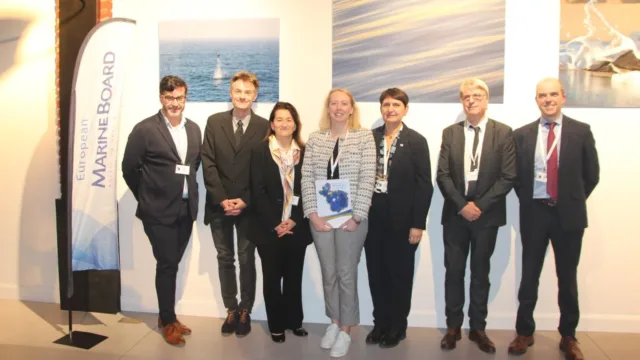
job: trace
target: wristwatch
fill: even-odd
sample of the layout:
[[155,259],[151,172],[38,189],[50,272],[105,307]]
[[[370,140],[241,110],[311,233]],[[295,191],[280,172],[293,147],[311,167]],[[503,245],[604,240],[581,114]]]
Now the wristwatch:
[[352,218],[353,219],[355,223],[359,225],[360,224],[362,219],[360,218],[361,219],[356,219],[354,215]]

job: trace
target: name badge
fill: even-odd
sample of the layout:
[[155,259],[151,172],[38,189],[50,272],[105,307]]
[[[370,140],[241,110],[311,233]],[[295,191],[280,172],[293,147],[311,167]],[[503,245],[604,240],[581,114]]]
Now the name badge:
[[472,172],[468,173],[467,177],[467,181],[469,182],[472,181],[476,181],[478,180],[478,176],[479,170],[477,169]]
[[388,187],[388,182],[387,180],[377,179],[375,183],[375,187],[374,191],[378,193],[387,193],[388,190],[387,185]]
[[176,167],[175,173],[178,174],[185,175],[189,175],[190,173],[190,166],[188,165],[183,165],[177,164]]
[[299,196],[295,196],[295,194],[292,198],[292,205],[294,206],[298,206],[299,202]]
[[536,171],[535,178],[535,180],[539,182],[546,183],[547,181],[547,173],[542,171]]

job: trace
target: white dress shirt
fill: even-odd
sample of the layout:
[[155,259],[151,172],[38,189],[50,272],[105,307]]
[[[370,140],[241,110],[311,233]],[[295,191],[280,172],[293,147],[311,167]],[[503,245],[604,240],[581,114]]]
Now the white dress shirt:
[[[181,121],[178,125],[174,127],[169,121],[166,116],[163,115],[164,119],[175,145],[183,165],[185,162],[187,153],[188,145],[188,139],[185,126],[186,124],[186,120],[184,116],[182,116]],[[189,197],[187,179],[185,174],[183,189],[183,198],[186,199]]]

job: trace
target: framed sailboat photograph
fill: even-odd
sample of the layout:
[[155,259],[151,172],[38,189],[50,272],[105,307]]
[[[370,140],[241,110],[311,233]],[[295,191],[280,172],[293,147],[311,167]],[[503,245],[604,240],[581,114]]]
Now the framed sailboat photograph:
[[237,71],[246,70],[256,74],[260,82],[257,102],[277,102],[279,97],[279,68],[280,28],[279,19],[220,19],[200,20],[189,19],[165,21],[159,23],[159,38],[160,78],[166,75],[175,75],[184,79],[189,87],[188,102],[229,102],[230,79]]

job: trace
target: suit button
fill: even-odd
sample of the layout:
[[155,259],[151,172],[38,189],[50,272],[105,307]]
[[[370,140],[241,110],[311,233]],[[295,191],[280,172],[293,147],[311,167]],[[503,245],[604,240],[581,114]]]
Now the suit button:
[[282,203],[284,201],[281,199],[277,199],[278,204],[279,203]]

